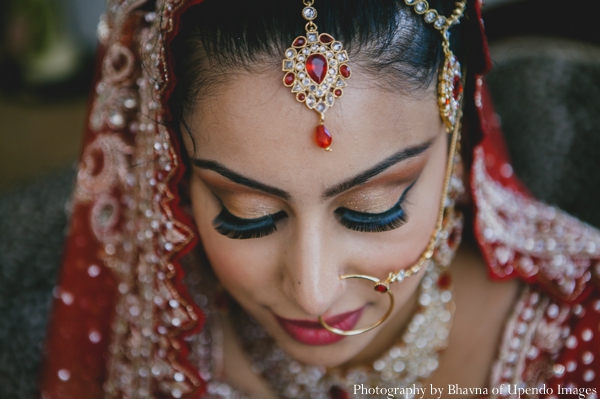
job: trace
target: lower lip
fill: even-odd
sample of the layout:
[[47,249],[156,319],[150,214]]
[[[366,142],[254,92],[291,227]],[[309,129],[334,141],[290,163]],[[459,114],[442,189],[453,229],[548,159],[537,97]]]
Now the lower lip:
[[[281,326],[292,338],[301,343],[315,346],[332,344],[341,341],[346,336],[335,334],[327,330],[318,322],[299,320],[293,320],[285,319],[275,315],[277,320]],[[357,310],[337,315],[324,320],[332,327],[346,331],[352,330],[359,320],[362,314],[364,307]]]

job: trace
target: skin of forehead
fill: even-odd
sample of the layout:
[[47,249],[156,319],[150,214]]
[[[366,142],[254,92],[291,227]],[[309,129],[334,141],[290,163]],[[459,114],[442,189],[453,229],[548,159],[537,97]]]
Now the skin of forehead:
[[[325,124],[333,136],[332,152],[328,153],[316,145],[314,138],[319,121],[318,114],[295,100],[295,96],[282,83],[276,73],[252,74],[242,72],[232,76],[212,97],[201,99],[188,121],[197,144],[195,156],[207,160],[215,160],[233,170],[289,192],[297,200],[315,196],[321,191],[369,168],[403,148],[418,145],[438,136],[441,124],[434,90],[418,96],[402,95],[379,89],[369,76],[356,71],[349,81],[349,88],[326,114]],[[191,142],[188,137],[185,143],[191,154]]]

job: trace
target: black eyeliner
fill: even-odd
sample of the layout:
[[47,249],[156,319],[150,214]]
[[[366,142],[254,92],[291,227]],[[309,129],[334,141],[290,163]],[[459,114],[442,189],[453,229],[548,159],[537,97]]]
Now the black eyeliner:
[[397,203],[387,211],[375,214],[363,212],[354,211],[344,208],[339,208],[334,212],[339,215],[341,224],[350,229],[361,232],[380,232],[392,230],[398,228],[407,221],[408,217],[403,208],[405,198],[418,179],[405,189]]
[[239,239],[244,239],[259,238],[271,234],[277,230],[276,226],[276,222],[286,217],[286,213],[282,211],[275,214],[253,219],[244,219],[233,215],[222,204],[222,210],[213,221],[213,225],[217,232],[230,238]]

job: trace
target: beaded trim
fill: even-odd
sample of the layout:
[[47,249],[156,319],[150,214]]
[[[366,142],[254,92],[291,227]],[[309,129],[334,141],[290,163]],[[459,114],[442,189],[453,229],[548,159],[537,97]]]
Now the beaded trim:
[[[111,0],[98,26],[98,35],[101,45],[107,49],[102,65],[102,75],[96,86],[89,124],[91,138],[84,151],[78,177],[75,199],[76,206],[90,206],[90,225],[103,250],[99,256],[103,264],[113,273],[118,287],[102,398],[178,398],[201,391],[202,380],[185,358],[186,348],[183,338],[202,323],[202,315],[178,284],[180,266],[177,259],[180,253],[194,241],[194,230],[177,216],[173,186],[181,166],[172,134],[164,120],[164,100],[168,89],[170,73],[164,46],[156,47],[175,31],[174,20],[187,3],[181,0],[157,0],[154,11],[139,12],[135,10],[144,4],[144,0]],[[128,30],[132,25],[136,26],[134,42]]]
[[464,14],[466,6],[466,0],[461,1],[456,3],[456,7],[450,17],[441,16],[435,9],[430,9],[429,3],[425,0],[405,0],[405,4],[413,7],[416,13],[423,16],[425,22],[433,25],[442,35],[442,45],[445,57],[443,68],[439,75],[438,92],[438,103],[441,116],[446,126],[448,132],[453,132],[455,125],[459,122],[459,118],[463,88],[463,75],[461,66],[457,59],[454,55],[450,48],[450,35],[449,30],[453,25],[458,24],[460,19]]
[[449,28],[458,23],[460,19],[463,15],[466,7],[466,0],[461,1],[456,3],[456,7],[451,16],[447,18],[441,15],[434,9],[430,9],[429,3],[425,0],[405,0],[405,4],[413,7],[416,13],[420,15],[424,15],[425,22],[431,24],[438,30],[442,32],[447,32]]
[[473,168],[473,194],[477,205],[476,228],[483,246],[482,251],[490,267],[496,275],[503,278],[517,274],[530,281],[537,280],[553,293],[564,300],[574,300],[584,291],[592,277],[592,271],[600,266],[600,232],[560,210],[519,194],[499,184],[488,175],[485,165],[485,154],[479,147],[475,152]]

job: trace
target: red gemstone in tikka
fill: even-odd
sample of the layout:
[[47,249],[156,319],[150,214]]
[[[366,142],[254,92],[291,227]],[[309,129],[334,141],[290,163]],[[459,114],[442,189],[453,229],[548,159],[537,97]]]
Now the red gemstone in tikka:
[[328,67],[327,59],[323,55],[319,54],[312,54],[307,58],[306,65],[306,69],[308,73],[312,80],[318,84],[322,83],[327,75]]
[[342,89],[337,89],[334,91],[334,95],[337,97],[341,97],[343,94],[343,93]]
[[294,47],[301,47],[307,44],[307,40],[306,38],[301,36],[296,39],[295,40],[292,45]]
[[340,67],[340,74],[345,78],[349,78],[351,74],[351,70],[349,66],[345,64],[341,66]]
[[377,283],[374,288],[375,290],[376,291],[380,293],[386,293],[389,289],[385,284],[381,283]]
[[439,288],[443,290],[447,290],[451,287],[452,283],[452,278],[449,272],[444,272],[438,279],[437,284]]
[[319,41],[324,44],[328,44],[334,41],[333,37],[327,34],[321,34],[319,37]]
[[317,127],[316,132],[316,141],[319,146],[326,149],[329,148],[332,142],[332,137],[328,130],[324,125],[321,125]]
[[303,93],[298,93],[297,98],[300,101],[304,101],[306,99],[306,95]]
[[295,76],[292,72],[286,74],[284,80],[284,84],[287,86],[292,86],[295,80]]

